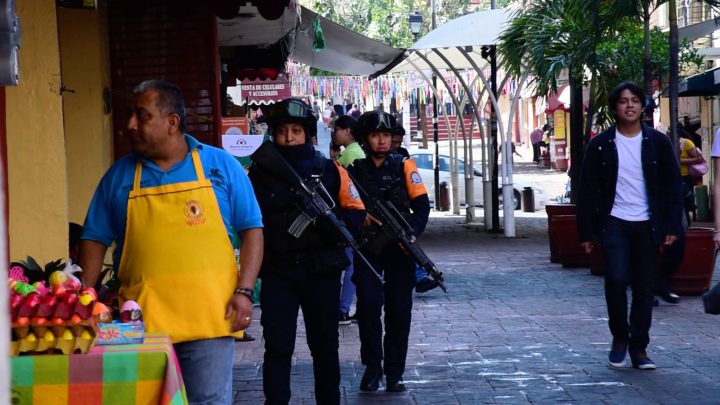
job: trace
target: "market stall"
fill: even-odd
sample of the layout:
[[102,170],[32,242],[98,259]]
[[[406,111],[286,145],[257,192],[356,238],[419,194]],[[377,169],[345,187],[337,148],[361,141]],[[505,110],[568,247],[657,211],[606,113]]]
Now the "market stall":
[[125,300],[120,306],[117,297],[117,290],[111,287],[112,277],[98,292],[93,288],[83,286],[75,275],[81,269],[70,260],[64,263],[60,260],[49,263],[43,269],[29,256],[27,260],[13,263],[7,283],[11,324],[11,395],[13,404],[96,404],[107,403],[130,404],[185,404],[187,400],[180,369],[170,338],[166,333],[146,333],[141,309],[135,301]]

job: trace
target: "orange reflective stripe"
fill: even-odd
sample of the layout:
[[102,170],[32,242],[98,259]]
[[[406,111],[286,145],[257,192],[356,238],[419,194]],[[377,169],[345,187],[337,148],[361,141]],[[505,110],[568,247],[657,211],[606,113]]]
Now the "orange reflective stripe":
[[340,165],[337,161],[333,161],[339,173],[340,181],[340,188],[338,196],[338,204],[342,209],[357,210],[366,210],[358,192],[348,174],[345,168]]
[[426,195],[427,191],[425,187],[422,179],[418,171],[416,164],[412,158],[408,158],[403,161],[404,172],[409,199],[412,200],[422,195]]

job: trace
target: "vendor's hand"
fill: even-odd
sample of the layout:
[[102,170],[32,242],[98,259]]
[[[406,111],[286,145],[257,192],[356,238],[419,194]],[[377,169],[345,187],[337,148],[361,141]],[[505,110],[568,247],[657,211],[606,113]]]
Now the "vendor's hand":
[[230,331],[235,332],[246,329],[251,324],[253,312],[251,300],[247,296],[240,294],[233,294],[226,307],[225,319],[229,319],[233,317]]
[[716,230],[713,234],[713,240],[715,244],[716,249],[720,249],[720,232],[719,234]]
[[581,242],[581,245],[585,253],[587,254],[591,253],[593,246],[593,242],[587,241],[583,242]]
[[663,245],[668,246],[672,245],[678,238],[676,235],[666,235],[665,238]]
[[366,216],[363,222],[363,227],[368,228],[375,224],[379,226],[382,226],[382,222],[370,214],[366,212]]

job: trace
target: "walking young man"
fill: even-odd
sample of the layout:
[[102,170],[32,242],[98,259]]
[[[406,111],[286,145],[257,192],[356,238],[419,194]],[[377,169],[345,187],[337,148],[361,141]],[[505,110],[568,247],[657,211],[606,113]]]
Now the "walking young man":
[[[605,271],[605,293],[610,328],[613,338],[609,359],[610,366],[623,367],[629,351],[633,367],[646,371],[657,367],[647,354],[653,302],[653,284],[660,245],[673,245],[681,231],[681,202],[679,165],[667,136],[641,123],[644,94],[640,86],[631,82],[624,82],[614,89],[608,99],[608,104],[616,119],[616,124],[591,140],[586,149],[581,175],[577,214],[579,241],[588,254],[593,247],[593,241],[597,240],[602,247]],[[632,300],[629,321],[628,317],[626,287],[629,283],[632,288]]]

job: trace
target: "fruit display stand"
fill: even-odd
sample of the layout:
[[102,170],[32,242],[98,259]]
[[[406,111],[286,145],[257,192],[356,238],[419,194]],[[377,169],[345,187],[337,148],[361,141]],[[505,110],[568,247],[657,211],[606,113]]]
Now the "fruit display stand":
[[10,291],[11,343],[11,399],[13,404],[186,404],[187,399],[177,359],[169,336],[163,333],[145,334],[140,307],[134,301],[126,301],[120,311],[121,322],[109,323],[113,320],[107,305],[97,301],[97,294],[93,288],[84,288],[73,274],[77,270],[71,263],[62,271],[55,271],[46,278],[30,280],[21,267],[12,267],[8,281]]

